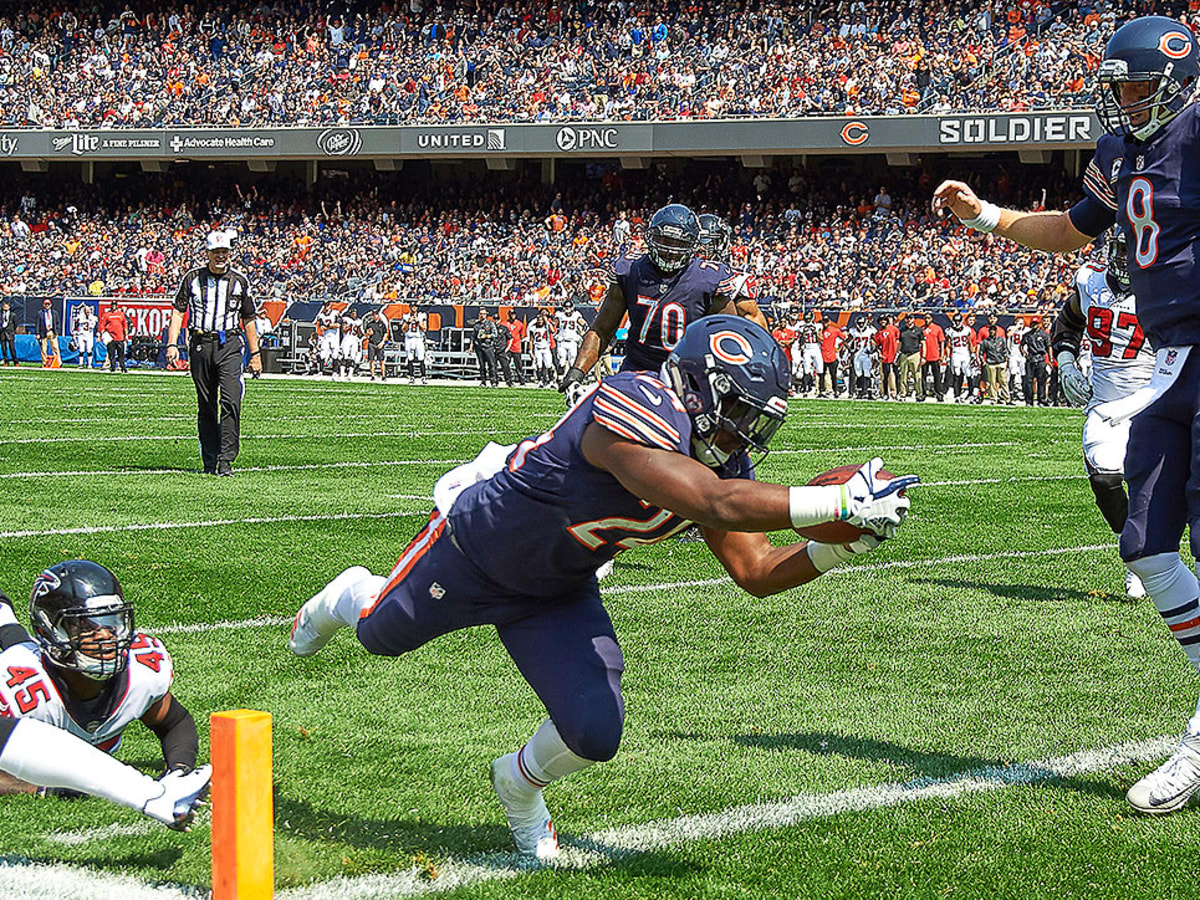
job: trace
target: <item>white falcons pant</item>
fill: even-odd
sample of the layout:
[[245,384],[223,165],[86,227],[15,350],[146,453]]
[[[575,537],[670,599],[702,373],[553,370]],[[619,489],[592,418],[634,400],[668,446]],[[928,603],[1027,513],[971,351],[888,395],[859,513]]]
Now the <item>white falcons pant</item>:
[[406,337],[404,345],[406,360],[421,362],[425,361],[426,347],[423,337],[414,339]]
[[81,332],[76,333],[76,342],[81,361],[85,360],[90,362],[94,349],[94,332]]
[[341,342],[338,333],[332,330],[326,330],[320,339],[318,347],[318,353],[321,360],[325,363],[330,363],[339,355]]
[[861,377],[868,377],[872,375],[872,358],[870,352],[864,351],[860,351],[854,355],[854,367],[855,375]]
[[952,374],[960,378],[965,377],[970,377],[971,373],[971,358],[968,351],[960,351],[956,350],[951,354],[950,369]]
[[550,347],[542,347],[533,349],[533,362],[535,370],[548,369],[554,368],[553,356]]
[[358,335],[350,334],[340,340],[339,356],[341,360],[350,362],[359,363],[362,359],[362,346],[361,339]]
[[1083,446],[1086,463],[1091,471],[1114,473],[1123,473],[1127,446],[1129,438],[1131,420],[1127,419],[1115,425],[1104,419],[1092,409],[1088,409],[1083,431]]
[[1019,379],[1025,375],[1025,360],[1019,351],[1010,352],[1008,363],[1008,374]]
[[806,344],[803,351],[801,361],[802,370],[805,375],[819,375],[823,373],[824,369],[824,365],[819,344]]
[[579,351],[580,341],[571,341],[560,339],[557,344],[557,357],[560,367],[567,367],[573,365]]

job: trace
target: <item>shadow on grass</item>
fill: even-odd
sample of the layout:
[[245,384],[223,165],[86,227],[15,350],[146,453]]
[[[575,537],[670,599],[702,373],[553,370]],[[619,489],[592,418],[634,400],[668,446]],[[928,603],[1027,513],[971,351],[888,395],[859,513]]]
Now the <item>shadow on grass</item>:
[[806,732],[787,734],[734,735],[732,741],[744,747],[767,750],[799,750],[822,756],[836,756],[886,763],[909,770],[914,777],[911,784],[919,788],[922,782],[979,779],[1015,784],[1050,784],[1081,793],[1114,798],[1123,798],[1123,792],[1116,787],[1079,777],[1064,777],[1053,771],[1026,762],[940,753],[917,750],[887,741],[829,733]]
[[[1041,602],[1116,603],[1126,604],[1138,602],[1125,597],[1122,584],[1114,584],[1115,591],[1082,591],[1053,586],[993,583],[958,579],[912,578],[913,583],[935,585],[952,589],[981,591],[997,597],[1014,600]],[[1116,577],[1121,577],[1118,570]]]

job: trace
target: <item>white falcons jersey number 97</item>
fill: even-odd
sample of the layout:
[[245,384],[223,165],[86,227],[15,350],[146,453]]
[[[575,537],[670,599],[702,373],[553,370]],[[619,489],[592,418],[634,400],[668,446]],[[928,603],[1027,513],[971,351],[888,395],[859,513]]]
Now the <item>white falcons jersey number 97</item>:
[[1088,265],[1081,267],[1076,276],[1076,285],[1079,291],[1080,305],[1092,359],[1092,379],[1095,403],[1123,396],[1147,381],[1154,364],[1154,356],[1139,323],[1134,294],[1115,294],[1109,286],[1103,269]]

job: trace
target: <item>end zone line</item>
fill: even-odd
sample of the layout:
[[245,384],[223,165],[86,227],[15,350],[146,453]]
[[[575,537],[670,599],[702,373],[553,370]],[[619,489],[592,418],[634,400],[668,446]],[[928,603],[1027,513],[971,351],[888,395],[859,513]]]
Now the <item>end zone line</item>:
[[[641,854],[736,834],[793,827],[810,821],[928,801],[953,801],[972,795],[1108,771],[1121,766],[1145,763],[1166,755],[1178,740],[1173,735],[1021,763],[1001,764],[964,771],[946,778],[919,778],[819,794],[805,794],[781,801],[743,805],[723,810],[619,827],[562,839],[560,858],[545,866],[513,852],[494,852],[437,861],[436,877],[431,878],[427,867],[415,867],[403,872],[337,878],[276,893],[279,900],[373,900],[428,895],[491,881],[505,880],[548,869],[576,871],[619,862]],[[138,879],[68,865],[23,862],[9,858],[0,862],[0,891],[6,896],[54,897],[60,900],[126,898],[169,900],[194,896],[190,889],[164,885],[153,888]],[[16,893],[36,886],[37,893]]]
[[182,529],[301,522],[341,521],[359,519],[398,518],[428,514],[428,509],[411,511],[399,511],[375,513],[350,513],[272,517],[249,517],[238,519],[210,520],[191,522],[137,523],[106,526],[85,526],[57,529],[12,531],[0,532],[0,539],[54,536]]

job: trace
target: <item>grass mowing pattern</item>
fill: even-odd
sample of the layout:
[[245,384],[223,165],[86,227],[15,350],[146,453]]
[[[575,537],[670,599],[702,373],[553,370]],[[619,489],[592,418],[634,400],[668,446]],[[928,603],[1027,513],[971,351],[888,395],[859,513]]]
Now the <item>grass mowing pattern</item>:
[[[1150,604],[1122,602],[1122,570],[1112,552],[1073,552],[835,574],[780,596],[755,601],[728,583],[610,593],[607,602],[626,655],[627,729],[618,759],[553,786],[547,795],[561,832],[570,835],[795,796],[905,781],[1155,737],[1180,729],[1195,701],[1194,679]],[[239,467],[261,469],[230,480],[202,477],[193,430],[194,394],[188,378],[5,371],[0,377],[0,473],[121,471],[115,475],[0,478],[0,532],[39,532],[0,540],[0,587],[22,604],[36,571],[57,560],[86,555],[115,569],[135,605],[140,629],[292,615],[298,604],[349,564],[385,573],[426,515],[433,480],[455,460],[471,458],[490,437],[507,442],[545,430],[562,411],[559,395],[540,391],[260,381],[249,384]],[[286,625],[169,634],[180,699],[197,715],[207,756],[207,712],[246,705],[275,715],[277,876],[280,889],[339,876],[400,871],[508,848],[508,834],[485,777],[489,761],[527,737],[543,712],[488,628],[449,635],[398,661],[371,658],[345,633],[314,659],[296,660],[285,651]],[[1165,821],[1130,818],[1120,795],[1144,769],[1128,768],[958,799],[862,812],[645,854],[584,872],[544,872],[458,890],[450,896],[695,897],[895,896],[1181,897],[1193,886],[1197,813],[1190,809]],[[790,484],[872,453],[838,448],[914,447],[881,452],[892,472],[916,471],[928,482],[1029,479],[913,488],[914,513],[901,538],[866,563],[1114,544],[1081,477],[1078,412],[928,405],[794,403],[776,449],[762,466],[759,477]],[[0,855],[68,862],[175,884],[208,885],[208,831],[138,830],[71,846],[47,839],[51,833],[141,822],[139,815],[98,801],[60,802],[17,797],[0,800]],[[605,588],[717,579],[724,573],[703,544],[669,541],[623,555]],[[159,752],[155,738],[137,724],[129,729],[120,757],[153,771]],[[234,521],[230,525],[47,535],[61,528]]]

